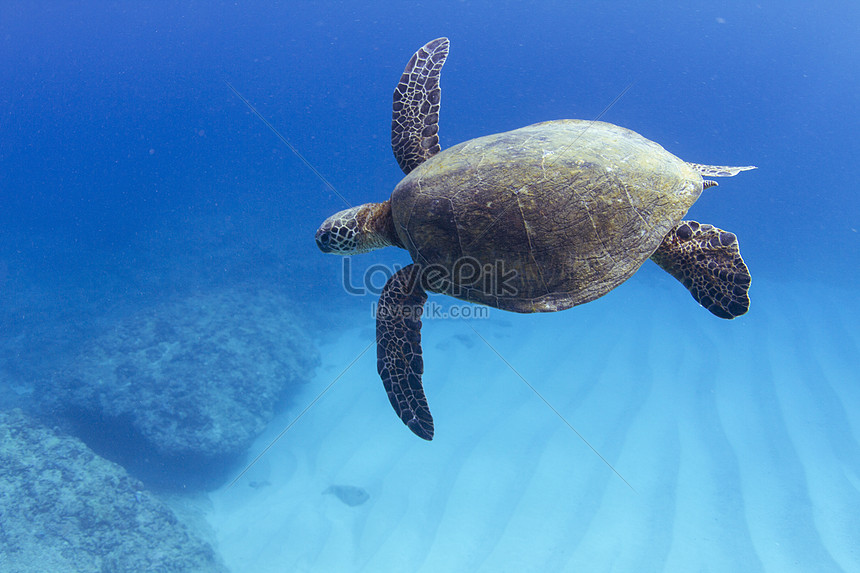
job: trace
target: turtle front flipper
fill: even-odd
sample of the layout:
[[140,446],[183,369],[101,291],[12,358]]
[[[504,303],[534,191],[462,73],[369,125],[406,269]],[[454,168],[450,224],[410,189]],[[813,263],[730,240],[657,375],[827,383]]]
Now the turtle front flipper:
[[417,51],[409,61],[393,94],[393,107],[391,137],[392,148],[399,166],[407,174],[427,159],[440,151],[438,131],[441,91],[439,82],[441,69],[448,55],[449,43],[448,39],[443,37],[429,42]]
[[403,422],[418,436],[426,440],[431,440],[434,432],[433,420],[428,407],[422,384],[423,364],[420,329],[422,324],[421,319],[427,295],[420,281],[421,268],[414,263],[396,272],[386,283],[380,297],[376,313],[377,329],[377,368],[392,406]]
[[751,275],[740,254],[736,235],[706,224],[700,224],[694,221],[681,221],[664,239],[660,246],[650,258],[681,282],[691,293],[694,299],[716,316],[729,319],[742,315],[748,311],[750,303],[748,292],[751,282]]

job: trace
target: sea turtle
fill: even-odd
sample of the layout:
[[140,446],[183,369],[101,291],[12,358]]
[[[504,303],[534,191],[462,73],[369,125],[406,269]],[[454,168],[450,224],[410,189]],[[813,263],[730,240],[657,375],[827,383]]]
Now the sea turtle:
[[441,37],[426,44],[412,56],[393,94],[392,148],[405,175],[386,202],[365,204],[336,213],[324,221],[314,236],[322,252],[350,255],[392,245],[409,250],[413,263],[395,272],[386,282],[376,310],[378,369],[391,403],[401,420],[419,437],[430,440],[435,432],[422,384],[423,363],[420,339],[421,317],[428,290],[508,311],[527,313],[559,311],[594,300],[628,279],[649,257],[684,284],[698,302],[716,316],[729,319],[746,313],[749,306],[750,273],[741,257],[735,235],[706,224],[680,220],[705,189],[718,184],[703,176],[731,176],[754,167],[723,167],[687,163],[631,130],[598,121],[562,120],[544,122],[503,133],[473,139],[442,151],[437,136],[440,106],[440,72],[448,54],[449,40]]

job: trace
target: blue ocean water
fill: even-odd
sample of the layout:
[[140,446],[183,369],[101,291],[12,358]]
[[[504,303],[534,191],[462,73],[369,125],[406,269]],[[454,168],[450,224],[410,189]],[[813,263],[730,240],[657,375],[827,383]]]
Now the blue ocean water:
[[[744,349],[743,365],[725,369],[736,357],[722,348],[719,370],[747,383],[747,390],[767,403],[780,378],[755,358],[774,365],[798,359],[812,398],[840,415],[815,418],[840,456],[831,470],[845,476],[845,489],[828,499],[804,498],[811,531],[843,540],[839,550],[823,541],[821,571],[860,569],[857,543],[849,539],[860,497],[857,292],[860,282],[860,203],[856,174],[860,152],[860,5],[842,0],[823,6],[801,2],[352,2],[7,2],[0,13],[0,338],[1,406],[31,408],[46,380],[64,376],[87,341],[97,340],[119,320],[163,303],[219,289],[263,289],[281,295],[322,355],[312,390],[288,398],[262,436],[273,437],[372,341],[371,297],[354,297],[344,292],[341,259],[319,253],[312,236],[322,219],[346,206],[230,89],[231,84],[353,205],[385,199],[402,176],[390,150],[391,93],[410,54],[433,37],[449,36],[452,48],[442,76],[441,147],[553,118],[597,119],[631,128],[691,163],[758,166],[705,192],[689,216],[735,232],[753,277],[751,313],[733,322],[716,324],[677,285],[656,291],[661,309],[686,306],[713,342]],[[522,339],[507,351],[525,364],[540,363],[544,337],[567,339],[573,353],[587,334],[598,353],[637,346],[629,332],[616,344],[609,334],[623,329],[624,318],[650,332],[650,352],[701,373],[713,366],[695,344],[681,359],[661,315],[649,314],[651,291],[621,290],[604,299],[554,318],[513,316],[495,310],[488,321],[516,329]],[[518,550],[509,570],[571,570],[572,564],[602,564],[593,570],[633,570],[623,558],[611,567],[604,558],[615,550],[608,532],[599,544],[583,532],[604,518],[584,501],[569,508],[595,518],[569,528],[582,533],[576,554],[561,541],[541,548]],[[296,569],[315,570],[315,562],[372,571],[397,562],[381,531],[391,514],[382,512],[351,525],[357,547],[342,548],[344,560],[291,554],[288,540],[279,550]],[[481,530],[483,505],[446,495],[458,485],[418,481],[435,492],[428,504],[442,504],[475,528],[463,527],[459,539],[487,558],[467,570],[484,570],[512,539]],[[728,563],[734,551],[750,558],[748,570],[773,570],[779,559],[780,528],[795,521],[788,515],[751,528],[749,547],[713,528],[711,552]],[[362,428],[339,432],[320,423],[297,434],[303,452],[343,452]],[[656,520],[616,531],[630,546],[670,544],[677,536]],[[428,546],[420,518],[401,551],[432,571],[447,546]],[[459,470],[484,457],[506,456],[503,444],[459,443],[444,460]],[[383,415],[391,417],[369,350],[355,366]],[[351,259],[355,278],[373,264],[409,264],[407,252],[386,249]],[[76,426],[97,452],[124,462],[138,453],[96,441],[89,417]],[[457,369],[445,375],[450,409],[481,409],[485,395],[464,389],[471,403],[456,398]],[[698,445],[726,453],[740,468],[753,463],[726,438],[704,436]],[[521,490],[516,511],[536,513],[523,529],[537,527],[547,506]],[[393,423],[379,431],[398,434],[400,456],[415,460],[411,434]],[[623,456],[610,439],[629,435],[597,424],[595,437],[612,456]],[[803,459],[780,460],[779,435],[768,468],[802,473]],[[374,500],[412,499],[381,479],[369,496]],[[385,474],[399,459],[379,454],[364,472]],[[802,432],[787,415],[759,419],[794,435]],[[332,344],[351,328],[360,339],[342,356]],[[666,280],[652,265],[631,280],[642,285]],[[477,354],[474,335],[458,330],[449,340]],[[565,487],[604,496],[605,490],[584,478]],[[221,537],[223,558],[236,571],[242,570],[228,539]],[[337,385],[309,413],[326,419],[326,399],[337,400]],[[840,390],[816,394],[818,380],[840,379]],[[789,487],[770,495],[774,504],[794,504]],[[521,516],[512,508],[486,512],[491,521]],[[749,512],[756,506],[745,491],[729,497]],[[608,359],[586,361],[591,376],[613,378],[599,369]],[[692,494],[683,472],[673,476],[672,486]],[[318,528],[315,539],[336,538],[335,526]],[[233,489],[219,492],[215,508],[229,505]],[[654,559],[668,570],[693,561]],[[440,363],[450,350],[441,345],[428,364]],[[524,450],[545,447],[536,431]],[[655,500],[647,486],[633,505]],[[667,492],[679,509],[698,507]],[[212,469],[184,464],[183,476]],[[149,468],[149,475],[180,470],[172,466]],[[742,491],[740,478],[726,481],[728,490]],[[610,514],[625,523],[623,501]],[[301,531],[288,512],[282,527]],[[313,545],[337,553],[336,543]],[[761,354],[744,345],[761,342]],[[330,482],[318,488],[353,486]]]

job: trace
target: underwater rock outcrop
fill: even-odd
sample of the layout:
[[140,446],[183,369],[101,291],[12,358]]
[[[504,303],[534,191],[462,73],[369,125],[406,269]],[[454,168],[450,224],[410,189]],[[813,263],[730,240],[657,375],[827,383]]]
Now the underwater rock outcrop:
[[[99,453],[121,463],[138,476],[147,471],[169,475],[172,470],[184,469],[198,477],[224,467],[249,447],[251,443],[298,386],[308,379],[319,362],[318,352],[307,334],[298,326],[289,299],[268,291],[226,289],[191,296],[145,308],[117,321],[108,331],[83,345],[77,359],[49,393],[53,411],[63,412],[76,425],[73,431]],[[179,480],[185,486],[189,475]]]
[[112,571],[227,572],[212,547],[192,534],[166,505],[144,489],[143,484],[117,465],[98,456],[77,439],[57,433],[38,424],[18,410],[0,412],[0,570],[24,573],[72,571],[80,573]]

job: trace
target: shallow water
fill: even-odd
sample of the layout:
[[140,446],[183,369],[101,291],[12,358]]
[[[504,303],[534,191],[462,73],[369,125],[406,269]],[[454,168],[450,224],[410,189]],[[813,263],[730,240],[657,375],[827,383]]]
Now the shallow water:
[[[657,285],[634,284],[581,311],[540,317],[496,316],[484,322],[428,324],[425,328],[425,385],[438,430],[433,443],[418,442],[393,415],[373,373],[373,357],[363,356],[237,485],[211,494],[214,505],[210,518],[222,549],[238,570],[277,571],[281,568],[383,571],[408,564],[415,570],[537,571],[616,570],[784,570],[849,571],[858,566],[853,532],[858,525],[858,430],[851,417],[860,398],[853,382],[858,335],[851,327],[860,309],[849,292],[797,283],[788,288],[763,281],[758,284],[757,315],[744,323],[722,324],[686,301],[686,295],[668,279]],[[330,357],[308,389],[308,398],[326,386],[346,362],[363,350],[370,328],[348,330],[323,353]],[[360,484],[371,494],[367,505],[348,507],[316,494],[322,485],[333,481]],[[516,374],[482,342],[471,349],[456,338],[474,327],[516,370]],[[272,488],[252,490],[245,479],[269,479]],[[557,416],[519,377],[523,376],[559,412]]]

